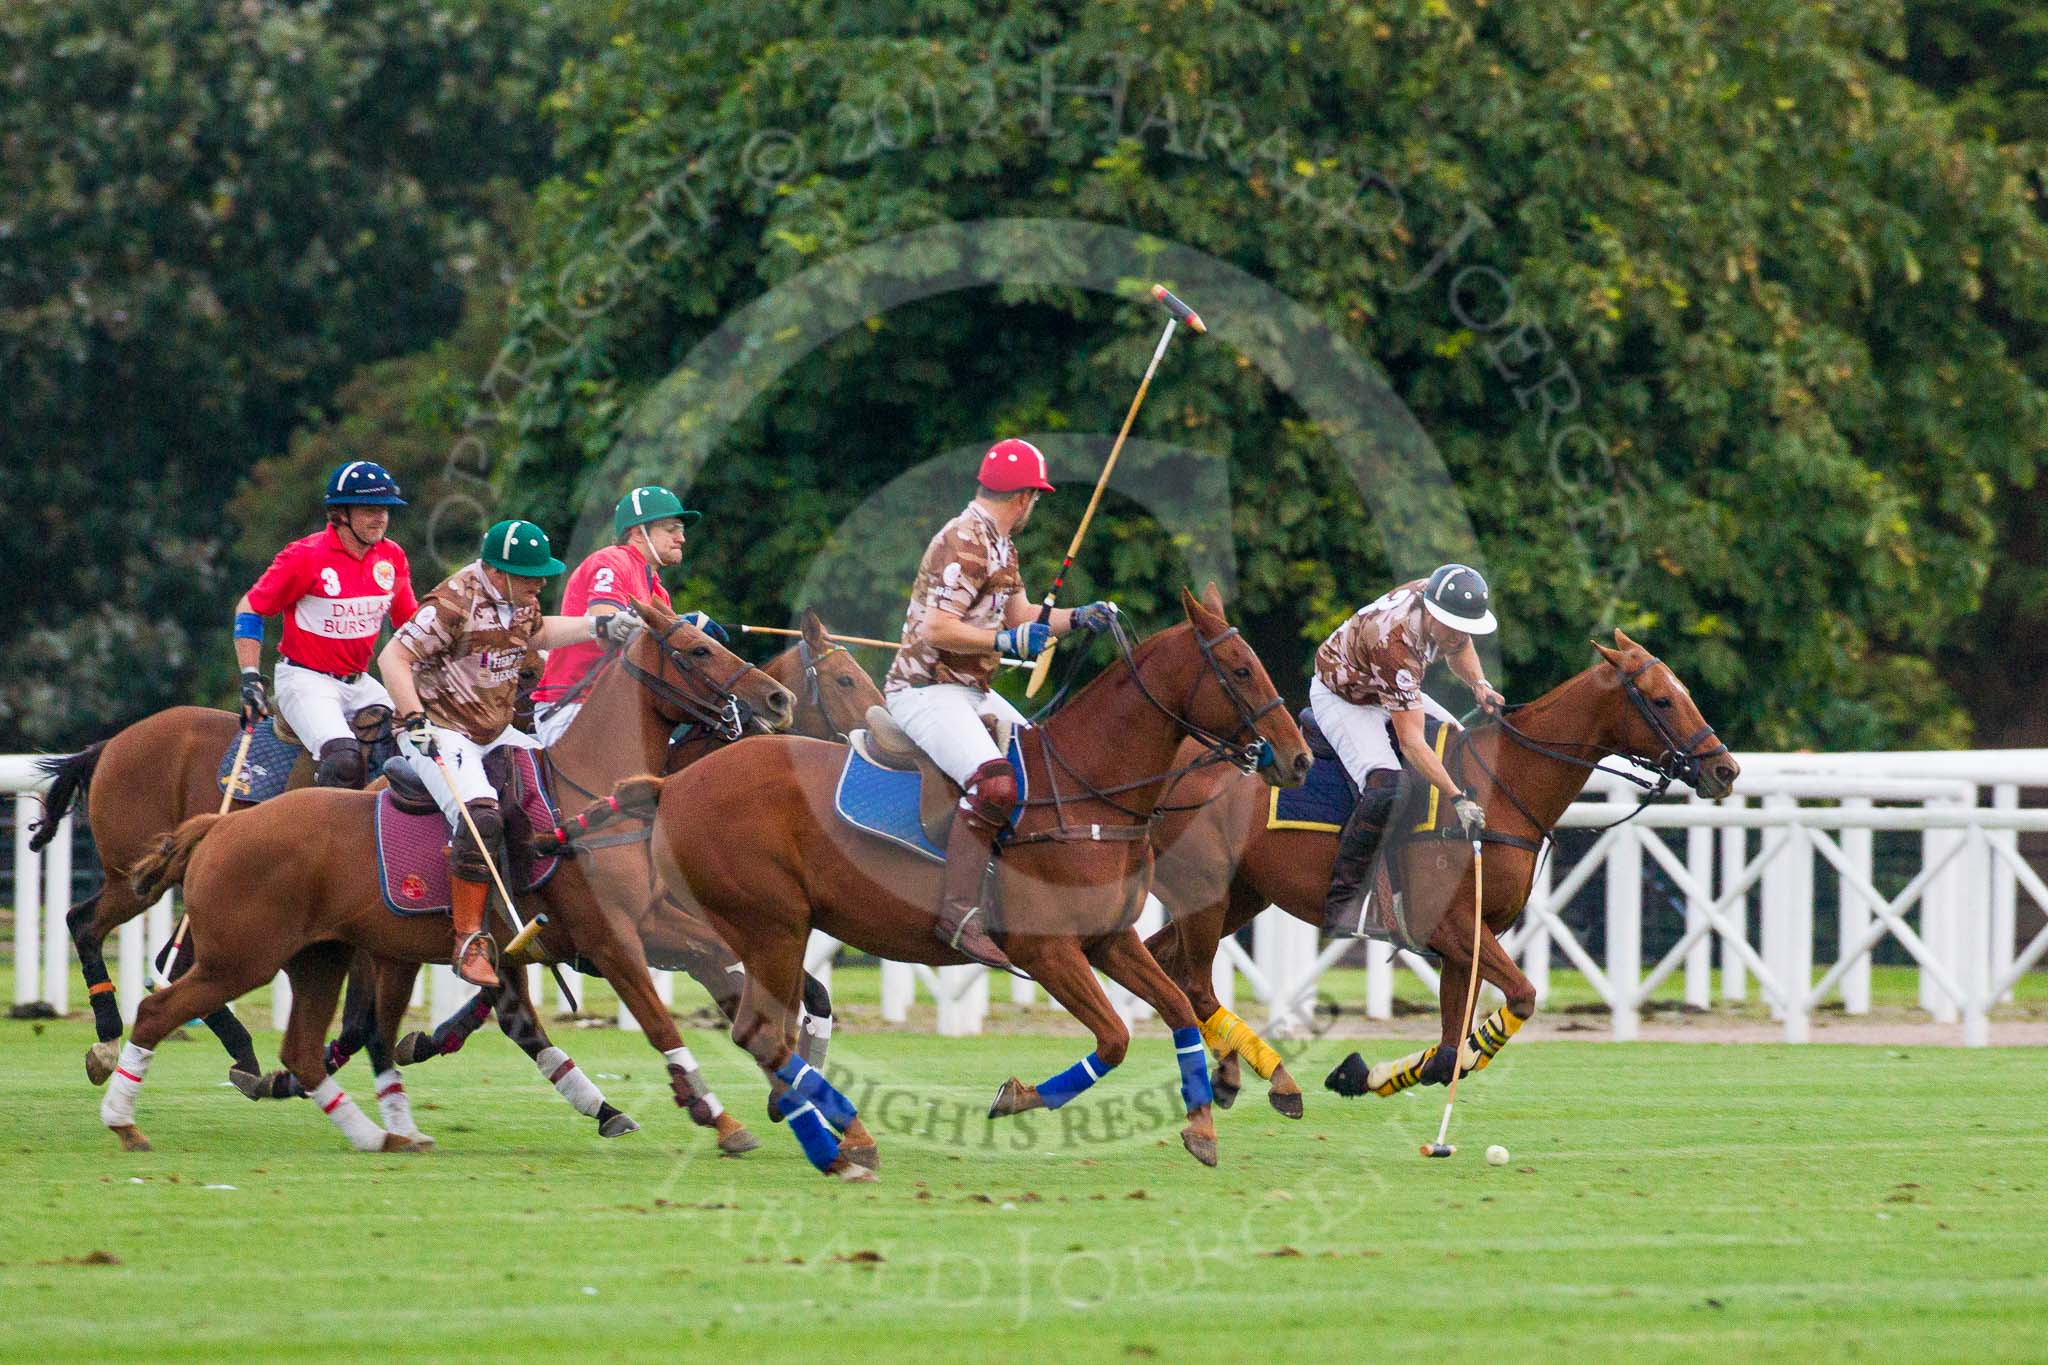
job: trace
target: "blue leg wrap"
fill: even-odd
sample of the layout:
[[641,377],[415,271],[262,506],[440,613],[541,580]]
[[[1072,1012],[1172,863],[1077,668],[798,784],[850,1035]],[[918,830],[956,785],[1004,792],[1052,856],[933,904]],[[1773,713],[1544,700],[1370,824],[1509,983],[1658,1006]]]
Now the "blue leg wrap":
[[1186,1109],[1190,1112],[1213,1101],[1213,1095],[1206,1063],[1204,1043],[1198,1026],[1176,1030],[1172,1035],[1181,1076],[1181,1092]]
[[793,1092],[784,1095],[777,1103],[786,1119],[788,1128],[796,1137],[806,1157],[815,1168],[822,1172],[828,1169],[839,1153],[839,1140],[827,1126],[816,1105],[797,1096]]
[[1042,1083],[1035,1089],[1048,1109],[1057,1109],[1087,1089],[1113,1069],[1092,1051],[1087,1057]]
[[842,1133],[858,1113],[856,1106],[827,1081],[825,1077],[795,1053],[775,1073],[789,1088],[789,1094],[815,1106],[823,1119]]

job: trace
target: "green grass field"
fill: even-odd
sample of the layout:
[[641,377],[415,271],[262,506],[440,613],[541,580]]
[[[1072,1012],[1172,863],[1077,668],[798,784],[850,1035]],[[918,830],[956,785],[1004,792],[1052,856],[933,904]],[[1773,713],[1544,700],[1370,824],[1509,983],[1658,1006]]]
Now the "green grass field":
[[[990,1125],[979,1114],[1012,1070],[1036,1080],[1074,1059],[1081,1040],[1047,1035],[948,1040],[869,1028],[835,1038],[830,1064],[883,1139],[884,1182],[859,1188],[814,1177],[785,1133],[756,1122],[762,1094],[739,1055],[710,1033],[693,1038],[711,1080],[765,1141],[752,1157],[723,1160],[675,1108],[645,1042],[614,1030],[557,1030],[561,1040],[645,1131],[605,1143],[494,1033],[410,1076],[421,1123],[442,1145],[431,1157],[361,1157],[306,1103],[252,1105],[224,1087],[222,1055],[204,1032],[160,1049],[138,1115],[157,1150],[126,1157],[103,1128],[79,1064],[87,1024],[0,1021],[7,1078],[0,1134],[7,1190],[0,1209],[0,1350],[13,1359],[362,1355],[1026,1360],[1437,1358],[1480,1350],[1508,1358],[2037,1358],[2048,1351],[2048,1084],[2036,1053],[1996,1050],[1518,1043],[1460,1095],[1456,1159],[1426,1163],[1414,1149],[1435,1130],[1442,1092],[1344,1102],[1314,1087],[1349,1044],[1309,1043],[1291,1065],[1312,1088],[1305,1121],[1281,1120],[1252,1089],[1221,1120],[1222,1166],[1205,1171],[1179,1149],[1167,1041],[1148,1031],[1121,1070],[1065,1111]],[[1504,1169],[1480,1159],[1493,1141],[1514,1152]],[[370,1106],[360,1062],[343,1079]]]

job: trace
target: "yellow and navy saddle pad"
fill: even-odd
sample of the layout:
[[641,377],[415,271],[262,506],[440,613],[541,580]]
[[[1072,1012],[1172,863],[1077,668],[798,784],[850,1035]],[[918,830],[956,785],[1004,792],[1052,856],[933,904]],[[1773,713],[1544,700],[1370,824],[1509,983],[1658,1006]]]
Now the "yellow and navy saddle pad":
[[[1273,788],[1269,793],[1267,829],[1292,830],[1339,833],[1356,803],[1357,793],[1344,766],[1306,708],[1297,719],[1315,760],[1307,780],[1299,787],[1288,789]],[[1444,828],[1454,822],[1454,815],[1433,786],[1421,781],[1405,763],[1401,791],[1388,830],[1414,834]],[[1425,737],[1441,760],[1455,729],[1432,716],[1425,716]]]
[[[857,746],[849,745],[845,765],[834,795],[835,811],[844,822],[938,863],[945,862],[945,849],[930,840],[923,828],[920,814],[921,772],[882,767],[868,760]],[[1014,830],[1028,796],[1028,782],[1021,746],[1022,726],[1012,736],[1007,756],[1016,778],[1019,800],[1010,820],[1010,830]]]

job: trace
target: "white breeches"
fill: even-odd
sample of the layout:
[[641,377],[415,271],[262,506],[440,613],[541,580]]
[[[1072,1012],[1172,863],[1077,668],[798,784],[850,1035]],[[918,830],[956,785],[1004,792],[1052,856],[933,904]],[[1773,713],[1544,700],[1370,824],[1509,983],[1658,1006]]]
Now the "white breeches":
[[349,721],[357,712],[371,705],[392,706],[392,699],[382,684],[366,672],[353,683],[279,659],[274,671],[274,708],[308,752],[317,758],[327,742],[356,737]]
[[[441,762],[422,756],[402,732],[398,738],[399,749],[449,822],[451,831],[463,828],[460,806],[479,800],[496,800],[496,793],[484,771],[483,759],[488,752],[507,747],[540,748],[538,741],[509,725],[489,746],[479,745],[464,735],[437,725],[432,727]],[[442,776],[443,764],[453,782],[453,790]]]
[[[1378,705],[1361,705],[1341,699],[1318,678],[1311,681],[1309,697],[1314,719],[1339,756],[1354,784],[1362,790],[1372,772],[1399,768],[1388,709]],[[1428,715],[1455,726],[1457,721],[1436,701],[1424,693],[1422,710]]]
[[1014,726],[1026,723],[1012,704],[998,694],[955,684],[935,684],[901,689],[886,696],[887,709],[916,745],[956,782],[965,787],[976,770],[986,762],[1003,757],[982,722],[981,716],[1007,717]]
[[559,704],[543,704],[535,708],[535,730],[541,745],[551,748],[560,741],[585,704],[579,701]]

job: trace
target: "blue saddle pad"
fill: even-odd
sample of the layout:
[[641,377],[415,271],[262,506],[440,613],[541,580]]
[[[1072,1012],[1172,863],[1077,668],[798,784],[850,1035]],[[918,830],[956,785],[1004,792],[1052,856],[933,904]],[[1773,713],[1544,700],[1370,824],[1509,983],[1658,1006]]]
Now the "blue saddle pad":
[[[285,742],[276,735],[273,717],[266,717],[254,728],[248,752],[236,781],[236,799],[248,802],[260,802],[279,795],[285,790],[294,765],[305,751],[298,745]],[[225,792],[241,741],[239,730],[222,755],[216,775],[218,790]]]
[[[933,861],[944,863],[946,850],[932,843],[925,835],[920,818],[920,772],[883,768],[867,760],[851,745],[835,794],[835,811],[845,822]],[[1010,818],[1012,829],[1021,814],[1028,791],[1019,733],[1012,738],[1008,758],[1017,779],[1020,805]]]
[[[1316,728],[1308,710],[1303,711],[1299,719],[1316,760],[1306,781],[1299,788],[1275,789],[1270,794],[1267,828],[1340,832],[1356,802],[1356,793],[1342,763]],[[1441,756],[1448,737],[1442,722],[1433,716],[1424,716],[1425,737]],[[1413,786],[1416,780],[1412,768],[1403,778],[1404,786]],[[1421,818],[1422,812],[1418,809],[1413,818]],[[1437,818],[1434,809],[1427,818]]]

